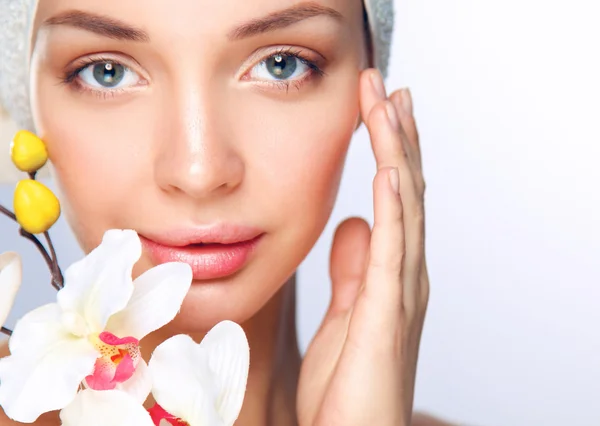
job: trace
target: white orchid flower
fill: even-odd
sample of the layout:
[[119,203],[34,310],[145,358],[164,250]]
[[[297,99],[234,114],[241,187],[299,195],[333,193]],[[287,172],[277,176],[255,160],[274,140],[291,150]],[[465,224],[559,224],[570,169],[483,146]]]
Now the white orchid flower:
[[20,256],[14,252],[7,252],[0,255],[0,326],[4,325],[14,303],[16,295],[20,287],[22,280],[22,264]]
[[63,426],[103,426],[107,424],[114,426],[232,426],[238,416],[244,399],[249,365],[249,349],[245,334],[241,327],[231,321],[224,321],[215,326],[198,346],[189,336],[179,335],[169,339],[157,347],[150,360],[149,367],[154,384],[152,393],[157,403],[148,413],[136,399],[118,390],[102,391],[84,390],[77,395],[73,402],[61,411],[60,416]]
[[178,426],[182,425],[197,426],[232,426],[239,415],[245,394],[249,365],[249,346],[243,329],[234,322],[225,321],[216,325],[205,337],[198,346],[188,335],[178,335],[167,340],[157,347],[152,356],[149,365],[153,383],[152,393],[157,403],[150,413],[156,426]]
[[151,416],[145,408],[134,398],[128,394],[118,390],[98,391],[87,389],[79,392],[71,404],[61,410],[60,415],[62,426],[105,426],[109,424],[113,426],[154,426]]
[[18,322],[9,341],[10,356],[0,360],[0,405],[11,419],[26,423],[34,422],[42,413],[62,409],[73,401],[81,384],[96,390],[120,389],[131,394],[140,403],[146,399],[151,388],[150,375],[140,355],[139,340],[171,321],[179,311],[181,304],[191,285],[192,273],[189,265],[181,263],[163,264],[149,270],[133,282],[131,277],[133,266],[141,255],[141,243],[135,231],[110,230],[105,233],[101,245],[80,261],[72,265],[65,273],[65,287],[58,292],[57,302],[40,307],[27,314]]

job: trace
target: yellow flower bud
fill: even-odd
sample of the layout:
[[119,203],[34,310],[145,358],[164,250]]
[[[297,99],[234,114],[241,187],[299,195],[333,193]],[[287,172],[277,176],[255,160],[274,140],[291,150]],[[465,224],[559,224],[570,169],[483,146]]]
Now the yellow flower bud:
[[41,168],[46,162],[48,158],[47,150],[43,141],[31,132],[24,130],[20,130],[15,136],[11,144],[11,158],[16,167],[22,171],[30,173],[34,172]]
[[24,230],[32,234],[44,233],[56,222],[60,215],[60,205],[58,200],[51,190],[41,183],[35,180],[27,179],[19,182],[16,187],[14,195],[14,212],[18,222]]

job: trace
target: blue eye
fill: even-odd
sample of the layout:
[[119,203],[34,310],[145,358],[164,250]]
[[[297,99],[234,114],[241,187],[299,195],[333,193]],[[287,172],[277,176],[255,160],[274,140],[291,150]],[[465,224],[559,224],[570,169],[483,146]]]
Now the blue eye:
[[271,57],[266,60],[265,66],[268,72],[274,77],[278,79],[286,79],[292,76],[294,72],[298,66],[298,59],[295,57],[280,55],[276,55]]
[[102,85],[106,87],[113,87],[118,85],[122,81],[125,74],[125,67],[119,64],[115,64],[109,62],[105,63],[94,64],[92,67],[92,73],[95,81]]
[[93,88],[108,89],[120,89],[134,86],[140,82],[140,77],[133,71],[123,65],[116,62],[107,61],[93,63],[82,69],[78,74],[83,83]]
[[277,54],[271,56],[257,64],[251,71],[251,76],[256,79],[261,80],[293,80],[303,76],[306,72],[310,71],[310,66],[296,56],[283,54]]

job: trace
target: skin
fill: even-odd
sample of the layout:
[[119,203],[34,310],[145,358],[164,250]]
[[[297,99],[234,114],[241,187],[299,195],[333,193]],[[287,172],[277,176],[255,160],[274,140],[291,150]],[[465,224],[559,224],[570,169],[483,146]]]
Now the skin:
[[[418,135],[413,117],[410,93],[404,90],[387,95],[378,71],[368,68],[368,55],[364,35],[361,1],[319,0],[312,3],[338,11],[340,18],[320,15],[281,29],[239,40],[227,39],[233,26],[301,3],[294,0],[262,0],[258,2],[179,0],[175,9],[165,1],[106,1],[59,0],[42,2],[36,19],[31,80],[32,108],[38,133],[47,144],[63,210],[83,250],[88,252],[98,245],[107,228],[136,229],[141,235],[222,222],[256,226],[266,233],[248,265],[240,272],[223,279],[194,283],[175,321],[142,341],[145,359],[160,342],[173,334],[188,333],[199,341],[207,330],[225,318],[243,324],[253,352],[247,394],[238,423],[252,425],[410,425],[418,349],[428,299],[429,285],[424,254],[423,183]],[[378,170],[373,182],[375,222],[372,231],[362,219],[350,219],[338,226],[331,253],[332,302],[324,320],[303,361],[299,354],[295,332],[295,271],[322,232],[333,207],[350,139],[361,119],[369,129]],[[85,59],[116,61],[128,66],[140,77],[135,84],[118,92],[93,92],[83,84],[64,83],[63,79]],[[326,75],[301,76],[286,88],[254,73],[256,65],[280,47],[290,47],[321,67]],[[120,41],[65,24],[47,25],[48,20],[74,8],[110,17],[146,31],[149,41]],[[134,269],[135,277],[154,265],[145,253]],[[444,425],[431,418],[415,416],[412,425]],[[56,412],[43,416],[36,424],[58,424]]]

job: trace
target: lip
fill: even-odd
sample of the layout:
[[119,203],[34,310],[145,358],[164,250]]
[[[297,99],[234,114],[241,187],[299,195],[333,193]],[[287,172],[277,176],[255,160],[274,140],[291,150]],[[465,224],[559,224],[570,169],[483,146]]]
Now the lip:
[[175,230],[161,234],[152,235],[148,234],[139,234],[143,246],[155,265],[171,262],[182,262],[191,265],[194,280],[209,280],[227,277],[236,273],[245,266],[265,233],[255,228],[233,225],[222,224],[213,226],[200,228]]

